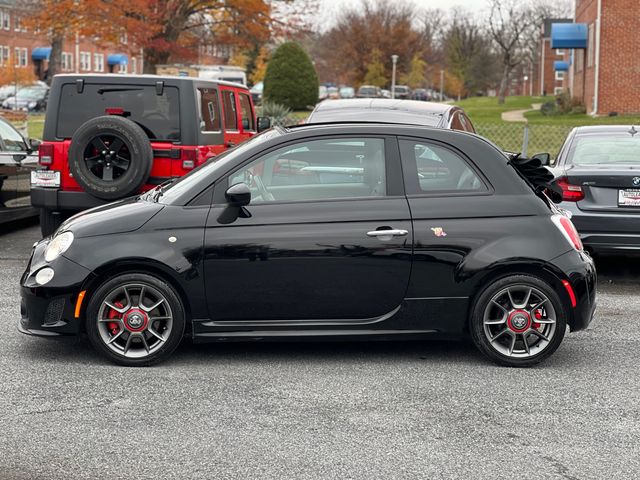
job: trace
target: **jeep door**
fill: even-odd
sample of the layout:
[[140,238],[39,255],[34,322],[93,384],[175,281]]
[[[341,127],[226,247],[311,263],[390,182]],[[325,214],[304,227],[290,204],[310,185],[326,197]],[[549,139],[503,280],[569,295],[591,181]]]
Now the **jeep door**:
[[238,94],[236,89],[230,86],[220,85],[220,89],[222,112],[224,131],[224,145],[225,149],[234,147],[243,141],[246,136],[241,130],[241,124]]

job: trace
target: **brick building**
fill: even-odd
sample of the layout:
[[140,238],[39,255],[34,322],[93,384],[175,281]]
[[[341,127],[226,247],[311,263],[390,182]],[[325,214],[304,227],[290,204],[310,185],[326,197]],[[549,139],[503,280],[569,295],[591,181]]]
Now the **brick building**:
[[575,22],[573,32],[564,32],[562,28],[554,26],[552,34],[552,46],[564,45],[573,48],[573,61],[571,65],[571,91],[573,96],[581,100],[590,114],[599,115],[640,113],[640,58],[637,45],[637,33],[640,29],[640,17],[637,0],[576,0]]
[[[18,8],[19,0],[0,0],[0,67],[12,64],[19,68],[32,68],[39,79],[46,79],[50,49],[49,41],[46,36],[39,32],[30,31],[23,26],[22,18],[25,13]],[[138,49],[128,44],[126,34],[121,36],[119,44],[108,47],[98,45],[90,39],[80,36],[71,36],[63,43],[61,72],[91,73],[111,72],[118,73],[142,73],[142,58]],[[137,53],[131,55],[132,50]]]
[[570,50],[566,49],[551,49],[551,32],[552,24],[557,23],[571,23],[573,19],[560,19],[545,19],[541,28],[538,52],[538,59],[533,77],[534,87],[534,93],[538,95],[555,95],[569,88],[569,72],[563,68],[556,70],[556,66],[560,66],[559,62],[569,65],[570,61]]

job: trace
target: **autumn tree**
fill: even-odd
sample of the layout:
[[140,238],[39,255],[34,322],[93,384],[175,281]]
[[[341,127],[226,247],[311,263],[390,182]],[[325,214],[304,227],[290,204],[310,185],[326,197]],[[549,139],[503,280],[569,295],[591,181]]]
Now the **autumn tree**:
[[351,84],[361,84],[367,73],[371,60],[370,53],[376,49],[380,51],[380,60],[384,68],[384,78],[391,78],[391,55],[396,54],[400,55],[398,71],[409,71],[411,61],[415,55],[423,52],[428,40],[415,25],[417,16],[416,8],[411,2],[384,2],[364,1],[355,8],[345,10],[333,28],[317,38],[314,50],[314,58],[323,78],[329,81]]
[[425,74],[427,63],[419,54],[415,54],[411,62],[410,69],[409,73],[405,76],[403,78],[404,83],[413,89],[423,87],[425,86],[425,80],[426,82]]
[[28,85],[34,83],[37,79],[32,69],[28,68],[17,68],[13,60],[6,65],[0,67],[0,85],[15,85],[19,86],[24,85]]
[[367,70],[363,82],[364,84],[376,86],[381,88],[386,86],[387,82],[387,78],[385,75],[385,69],[381,59],[381,53],[379,49],[374,49],[371,54],[371,59],[367,66]]
[[265,47],[261,47],[259,50],[257,55],[250,70],[249,81],[254,85],[259,82],[263,81],[266,73],[268,62],[270,58],[270,54],[269,50]]

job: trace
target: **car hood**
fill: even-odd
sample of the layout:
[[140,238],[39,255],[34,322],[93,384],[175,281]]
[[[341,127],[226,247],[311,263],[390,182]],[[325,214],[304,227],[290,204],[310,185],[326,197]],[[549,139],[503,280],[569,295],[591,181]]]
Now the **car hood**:
[[131,232],[140,228],[165,207],[161,204],[145,200],[140,197],[134,197],[81,212],[73,216],[62,224],[59,231],[66,230],[72,231],[76,238],[115,234]]

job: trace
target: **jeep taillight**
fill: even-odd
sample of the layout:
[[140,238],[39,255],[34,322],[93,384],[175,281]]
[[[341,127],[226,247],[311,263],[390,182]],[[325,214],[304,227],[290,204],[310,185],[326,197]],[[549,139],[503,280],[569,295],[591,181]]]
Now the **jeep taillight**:
[[579,251],[583,251],[583,245],[578,232],[570,219],[565,216],[560,214],[555,214],[551,218],[554,223],[564,236],[572,247]]
[[197,158],[197,149],[191,149],[183,148],[181,157],[182,161],[182,169],[192,169],[195,167]]
[[41,144],[39,147],[39,158],[38,162],[40,165],[47,166],[53,164],[54,146],[51,144]]
[[569,183],[568,178],[562,177],[555,182],[562,190],[562,197],[563,201],[567,201],[576,202],[582,200],[585,196],[582,188],[580,185],[576,185]]

